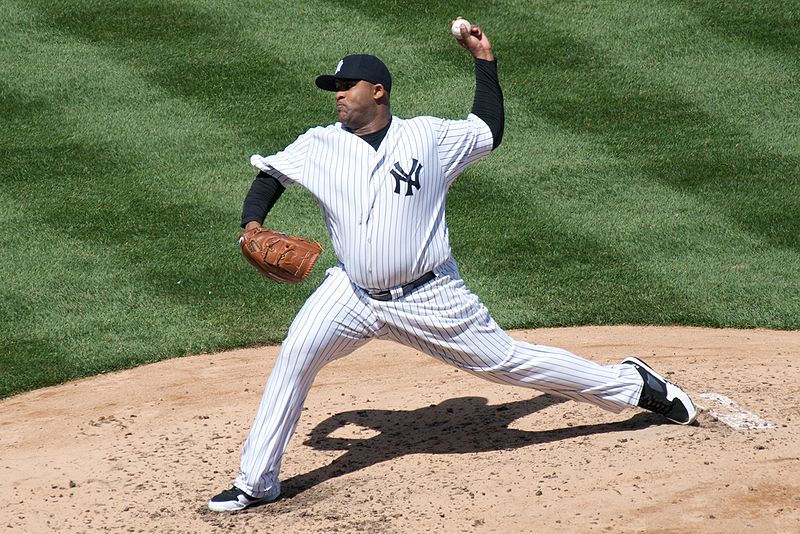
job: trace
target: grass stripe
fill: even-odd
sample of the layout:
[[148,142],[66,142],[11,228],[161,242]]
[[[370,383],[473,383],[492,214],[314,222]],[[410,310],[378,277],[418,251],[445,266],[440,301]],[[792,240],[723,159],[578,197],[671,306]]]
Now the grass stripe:
[[[252,177],[249,154],[277,151],[307,127],[332,120],[331,95],[316,90],[311,81],[345,54],[366,51],[383,56],[395,74],[394,112],[462,117],[471,105],[473,82],[469,56],[451,42],[447,28],[453,6],[438,3],[341,1],[281,2],[182,0],[159,2],[13,0],[0,6],[0,242],[4,251],[0,259],[0,396],[40,385],[171,356],[280,340],[299,305],[335,258],[329,246],[311,283],[287,288],[262,281],[240,257],[235,243],[241,200]],[[800,328],[800,204],[797,9],[794,2],[618,2],[568,3],[507,0],[477,7],[465,4],[462,15],[486,26],[499,57],[508,117],[504,146],[489,159],[466,172],[451,192],[448,213],[455,252],[466,280],[505,327],[597,323],[694,324],[716,326]],[[269,218],[271,226],[327,241],[317,206],[303,190],[290,189]]]

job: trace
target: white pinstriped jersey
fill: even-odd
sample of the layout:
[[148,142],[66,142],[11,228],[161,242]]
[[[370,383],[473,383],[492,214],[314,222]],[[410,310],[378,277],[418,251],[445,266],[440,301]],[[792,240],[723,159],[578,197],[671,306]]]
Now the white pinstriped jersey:
[[278,178],[285,187],[296,182],[308,189],[320,204],[334,250],[350,279],[358,286],[368,289],[389,289],[413,280],[447,261],[451,253],[445,215],[446,192],[456,177],[468,166],[487,156],[492,150],[492,134],[487,124],[473,113],[464,120],[448,120],[431,117],[404,119],[393,117],[389,130],[377,151],[365,141],[344,129],[341,123],[310,129],[281,152],[267,157],[253,155],[250,162],[261,171],[278,171]]

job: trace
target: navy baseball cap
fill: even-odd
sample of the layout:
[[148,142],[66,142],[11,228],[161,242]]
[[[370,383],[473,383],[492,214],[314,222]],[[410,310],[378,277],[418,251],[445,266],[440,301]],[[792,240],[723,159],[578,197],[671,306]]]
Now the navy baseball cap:
[[316,78],[315,82],[318,87],[327,91],[336,91],[335,80],[363,80],[373,84],[382,84],[387,92],[391,92],[392,81],[390,72],[384,63],[375,56],[363,54],[356,54],[347,56],[340,60],[333,75],[321,75]]

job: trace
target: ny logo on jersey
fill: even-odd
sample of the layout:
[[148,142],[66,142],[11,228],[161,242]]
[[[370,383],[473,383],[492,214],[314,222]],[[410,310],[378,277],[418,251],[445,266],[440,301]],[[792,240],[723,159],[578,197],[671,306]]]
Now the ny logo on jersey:
[[408,172],[404,171],[400,166],[399,162],[394,163],[394,168],[390,171],[396,180],[394,193],[400,194],[401,182],[405,182],[408,185],[404,196],[411,196],[413,193],[413,187],[420,188],[419,176],[423,166],[416,159],[412,159],[412,163],[411,170]]

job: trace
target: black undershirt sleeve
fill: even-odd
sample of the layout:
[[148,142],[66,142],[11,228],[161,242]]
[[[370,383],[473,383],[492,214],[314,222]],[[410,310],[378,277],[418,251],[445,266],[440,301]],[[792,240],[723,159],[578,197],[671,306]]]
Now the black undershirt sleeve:
[[244,200],[243,205],[241,221],[241,226],[245,227],[248,222],[255,221],[262,225],[268,213],[285,190],[285,187],[274,177],[264,171],[260,171],[253,182]]
[[475,59],[476,79],[476,87],[474,100],[471,112],[481,118],[489,127],[493,136],[493,149],[498,147],[502,140],[504,128],[504,111],[503,96],[497,72],[497,62]]

